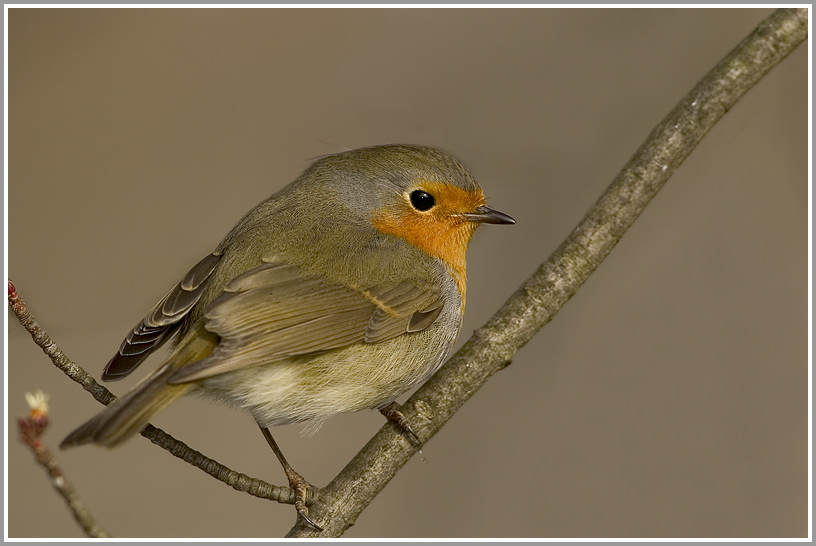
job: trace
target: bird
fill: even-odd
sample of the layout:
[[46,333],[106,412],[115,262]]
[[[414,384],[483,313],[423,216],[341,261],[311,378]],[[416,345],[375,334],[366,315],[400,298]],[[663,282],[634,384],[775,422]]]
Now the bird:
[[332,415],[376,408],[417,438],[395,403],[398,396],[413,388],[438,369],[450,353],[462,323],[466,297],[466,251],[476,229],[483,224],[515,224],[515,219],[486,205],[485,194],[470,172],[449,153],[428,146],[391,144],[349,150],[317,158],[297,179],[246,213],[213,251],[198,262],[130,331],[101,374],[105,382],[125,378],[168,340],[174,339],[170,354],[152,374],[66,437],[61,448],[91,443],[112,448],[145,428],[151,418],[181,396],[191,394],[244,409],[252,415],[284,469],[295,496],[296,514],[317,529],[304,502],[308,484],[288,463],[268,430],[270,426],[293,423],[320,423]]

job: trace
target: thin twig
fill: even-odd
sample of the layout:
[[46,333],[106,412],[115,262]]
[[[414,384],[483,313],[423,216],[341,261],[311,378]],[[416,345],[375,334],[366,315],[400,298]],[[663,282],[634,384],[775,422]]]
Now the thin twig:
[[[294,504],[295,498],[294,492],[288,487],[277,486],[235,471],[202,454],[155,426],[149,424],[141,434],[155,444],[167,451],[237,490],[261,498],[287,504]],[[89,392],[102,404],[107,405],[116,399],[115,395],[99,383],[81,367],[70,360],[31,315],[24,301],[9,278],[8,283],[9,305],[17,318],[36,343],[62,372]],[[314,491],[310,491],[310,500],[314,495]]]
[[84,389],[92,394],[96,400],[105,405],[109,404],[117,398],[107,389],[97,383],[91,375],[68,358],[47,333],[31,315],[25,303],[19,295],[13,282],[9,278],[8,283],[8,302],[10,307],[23,327],[28,331],[34,341],[52,361],[54,365],[70,378],[81,385]]
[[45,396],[41,391],[32,395],[27,392],[26,397],[31,408],[28,415],[18,419],[18,427],[21,441],[31,448],[38,463],[45,468],[49,475],[54,488],[63,498],[74,517],[88,536],[92,538],[110,538],[109,534],[99,525],[85,506],[72,486],[65,477],[55,457],[40,439],[40,437],[48,425],[48,410]]
[[[427,382],[402,406],[403,413],[423,442],[429,440],[470,397],[495,373],[510,363],[515,353],[549,322],[595,270],[673,173],[714,125],[756,82],[807,38],[808,9],[781,9],[764,21],[695,86],[653,131],[577,227],[554,253],[474,336]],[[288,537],[338,537],[352,525],[359,515],[418,449],[390,425],[382,428],[329,485],[322,489],[310,509],[314,521],[323,528],[322,533],[298,522],[290,531]]]
[[[237,491],[245,492],[253,496],[286,504],[295,504],[295,492],[288,487],[276,486],[259,479],[250,477],[245,474],[237,472],[225,466],[195,450],[153,425],[149,425],[141,434],[155,444],[165,449],[173,455],[198,468],[220,481],[229,485]],[[307,500],[315,496],[316,491],[312,490],[307,496]]]

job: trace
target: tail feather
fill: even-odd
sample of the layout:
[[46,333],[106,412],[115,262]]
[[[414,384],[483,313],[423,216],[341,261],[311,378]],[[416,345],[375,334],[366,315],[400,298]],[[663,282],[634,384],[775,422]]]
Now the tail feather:
[[79,427],[66,437],[59,446],[63,448],[90,443],[113,447],[144,429],[152,417],[190,389],[191,384],[173,385],[166,384],[170,374],[165,368],[140,384],[126,395],[110,404],[106,409]]
[[181,396],[196,387],[194,383],[176,384],[167,384],[170,377],[177,372],[180,367],[208,356],[217,344],[219,339],[216,335],[208,332],[201,326],[188,334],[161,368],[151,375],[125,395],[112,403],[104,410],[69,434],[60,444],[61,448],[91,443],[112,447],[122,442],[145,428],[151,418]]

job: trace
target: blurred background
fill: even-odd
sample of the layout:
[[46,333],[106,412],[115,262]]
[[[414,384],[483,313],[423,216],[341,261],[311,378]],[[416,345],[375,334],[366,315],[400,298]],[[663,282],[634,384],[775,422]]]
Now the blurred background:
[[[296,177],[316,156],[372,144],[406,142],[442,147],[462,160],[482,184],[492,206],[515,217],[517,225],[480,230],[469,253],[468,306],[460,346],[563,240],[657,123],[709,69],[771,13],[771,9],[137,9],[12,9],[8,11],[9,273],[32,312],[67,355],[97,377],[130,328],[252,207]],[[346,537],[806,537],[808,531],[807,172],[808,43],[772,71],[712,130],[583,288],[505,370],[495,376],[423,450],[428,462],[412,459],[350,529]],[[294,524],[295,509],[239,493],[138,437],[112,452],[90,446],[57,453],[66,474],[99,522],[116,537],[280,537]],[[55,450],[63,437],[102,407],[57,370],[8,313],[8,533],[10,537],[80,537],[82,533],[16,433],[15,418],[27,412],[23,393],[41,388],[50,395],[52,424],[43,440]],[[189,398],[172,406],[152,422],[232,469],[279,484],[286,478],[249,416]],[[293,425],[272,430],[291,464],[316,486],[325,485],[384,422],[377,412],[331,418],[312,438]],[[108,385],[119,395],[161,362],[161,353],[127,381]]]

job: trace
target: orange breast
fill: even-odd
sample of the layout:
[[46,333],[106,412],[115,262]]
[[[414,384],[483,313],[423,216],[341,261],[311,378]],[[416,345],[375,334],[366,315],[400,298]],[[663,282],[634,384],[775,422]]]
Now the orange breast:
[[424,182],[418,187],[434,196],[438,205],[426,212],[417,211],[409,207],[380,210],[372,220],[373,225],[382,232],[401,237],[420,249],[443,260],[450,268],[462,296],[464,306],[466,287],[466,256],[467,248],[476,226],[473,222],[468,221],[460,215],[473,210],[484,203],[484,196],[479,192],[468,192],[460,188],[446,184]]

